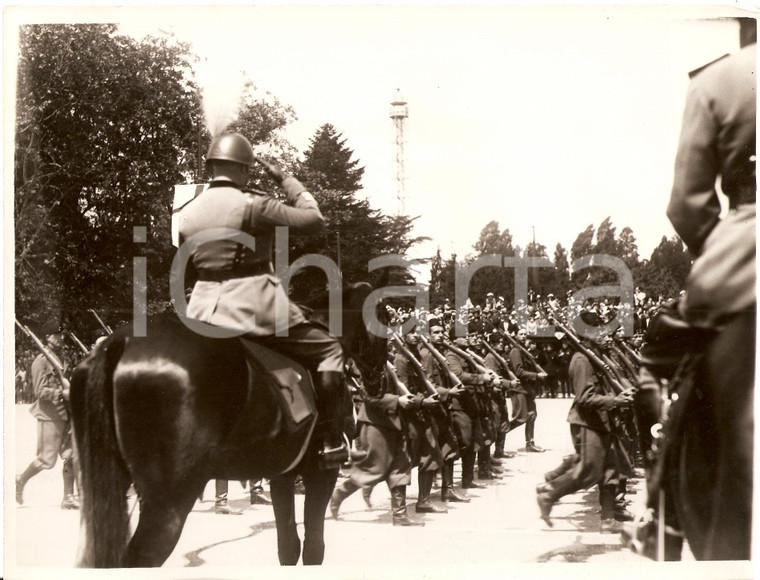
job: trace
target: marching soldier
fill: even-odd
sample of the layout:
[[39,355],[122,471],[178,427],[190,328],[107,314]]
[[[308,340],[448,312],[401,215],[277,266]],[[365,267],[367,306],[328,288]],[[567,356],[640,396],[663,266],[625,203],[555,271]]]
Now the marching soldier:
[[[537,411],[535,399],[540,390],[539,381],[547,377],[546,373],[528,370],[529,362],[524,361],[524,356],[519,347],[515,346],[510,350],[508,359],[520,384],[511,390],[510,396],[513,410],[513,417],[510,423],[510,430],[525,423],[526,452],[543,452],[542,448],[535,445],[534,437],[535,423],[537,416]],[[524,347],[527,343],[527,331],[522,327],[517,333],[517,339]]]
[[[453,399],[451,406],[456,412],[455,419],[456,431],[459,442],[459,447],[462,464],[462,489],[485,487],[474,480],[474,471],[477,452],[484,444],[484,439],[480,417],[480,412],[475,390],[477,386],[483,385],[490,379],[490,375],[475,372],[464,359],[448,348],[445,354],[446,363],[451,371],[465,386],[465,390],[460,396]],[[461,348],[467,348],[467,341],[463,338],[455,338],[454,343]]]
[[[628,389],[617,395],[610,394],[604,383],[604,377],[598,375],[588,357],[580,351],[575,352],[570,362],[569,377],[575,396],[568,417],[576,455],[566,457],[558,468],[546,474],[546,483],[537,486],[537,499],[542,519],[551,527],[550,514],[552,507],[561,497],[598,484],[601,509],[601,533],[616,533],[622,531],[622,525],[615,519],[616,497],[620,471],[618,459],[613,443],[611,411],[632,404],[633,393]],[[600,329],[594,334],[580,340],[589,346],[593,343],[599,344],[610,338]],[[588,326],[600,326],[602,322],[598,316],[591,317],[587,311],[581,315]]]
[[[426,392],[425,388],[410,362],[403,353],[399,352],[395,355],[394,364],[399,380],[404,383],[413,395],[420,398],[421,407],[417,412],[406,413],[407,435],[409,453],[413,466],[418,467],[418,500],[415,506],[416,513],[444,513],[448,510],[431,503],[430,496],[436,471],[443,466],[443,458],[441,449],[438,442],[438,426],[431,417],[430,406],[438,404],[436,400],[426,406]],[[420,339],[414,329],[403,337],[406,347],[412,355],[419,359],[417,348]]]
[[409,518],[406,503],[406,487],[410,484],[412,464],[408,454],[400,412],[413,407],[415,400],[412,395],[399,395],[390,391],[390,379],[381,382],[385,386],[380,393],[366,393],[358,414],[357,421],[359,427],[358,446],[364,454],[361,458],[352,464],[350,475],[340,486],[335,488],[330,501],[330,510],[333,517],[338,520],[340,506],[344,500],[361,488],[374,486],[385,480],[391,492],[392,520],[393,526],[423,526],[425,523]]
[[[428,377],[435,387],[442,405],[446,407],[447,416],[437,415],[439,428],[439,432],[442,436],[440,442],[444,452],[444,462],[441,472],[441,501],[461,502],[465,503],[470,501],[469,497],[456,491],[453,484],[454,462],[460,456],[459,441],[455,434],[460,427],[456,427],[458,422],[466,422],[467,418],[462,411],[457,398],[463,393],[463,389],[454,385],[450,385],[441,372],[439,364],[431,349],[442,347],[444,334],[444,326],[440,319],[433,318],[428,321],[428,329],[430,340],[430,349],[426,344],[419,347],[421,365]],[[451,449],[451,454],[444,451],[447,447]]]
[[[61,505],[61,509],[79,509],[79,503],[74,494],[75,470],[69,418],[63,401],[68,398],[69,383],[65,378],[62,379],[50,360],[41,352],[34,360],[31,367],[31,381],[36,400],[30,411],[37,420],[37,455],[24,472],[16,477],[16,500],[19,505],[23,505],[23,491],[27,482],[41,471],[53,468],[59,455],[63,461],[63,499]],[[52,321],[43,326],[42,333],[45,337],[48,354],[56,360],[65,372],[66,364],[63,355],[64,336],[58,321]]]

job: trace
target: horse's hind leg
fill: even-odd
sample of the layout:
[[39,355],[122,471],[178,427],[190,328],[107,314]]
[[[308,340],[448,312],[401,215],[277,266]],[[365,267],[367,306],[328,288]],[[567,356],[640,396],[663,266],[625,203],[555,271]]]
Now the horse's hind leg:
[[338,470],[321,470],[315,466],[303,476],[305,488],[304,523],[305,528],[304,539],[303,564],[308,565],[322,565],[324,558],[325,547],[324,538],[324,525],[326,509],[336,484]]
[[273,477],[270,481],[270,489],[276,523],[279,561],[281,565],[297,565],[301,552],[301,545],[296,526],[295,515],[295,495],[294,491],[295,475]]
[[165,493],[158,496],[150,496],[141,499],[139,523],[128,545],[124,560],[124,567],[160,567],[171,554],[179,539],[188,514],[192,508],[198,496],[199,490],[194,488],[189,492],[171,494]]

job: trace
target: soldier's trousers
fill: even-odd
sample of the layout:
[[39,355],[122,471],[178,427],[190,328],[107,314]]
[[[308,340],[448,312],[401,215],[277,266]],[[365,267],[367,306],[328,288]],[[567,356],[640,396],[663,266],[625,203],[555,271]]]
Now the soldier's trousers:
[[592,486],[598,483],[600,494],[600,503],[602,507],[602,518],[612,517],[614,506],[615,490],[618,482],[619,470],[617,456],[612,444],[612,435],[600,432],[578,425],[571,425],[571,433],[576,452],[579,456],[579,462],[568,465],[566,469],[548,482],[551,488],[547,493],[555,501],[564,496]]
[[379,427],[371,424],[359,422],[360,427],[357,447],[366,452],[366,456],[353,464],[350,474],[350,481],[358,487],[372,487],[385,480],[390,488],[409,485],[411,481],[411,473],[412,465],[407,451],[405,438],[402,432],[387,428]]

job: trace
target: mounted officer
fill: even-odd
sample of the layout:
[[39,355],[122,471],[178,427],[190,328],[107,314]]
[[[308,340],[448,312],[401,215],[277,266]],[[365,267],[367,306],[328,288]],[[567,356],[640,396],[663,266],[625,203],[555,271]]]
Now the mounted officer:
[[[268,346],[302,363],[314,373],[323,446],[320,463],[324,469],[337,468],[348,459],[348,451],[343,439],[341,402],[344,398],[343,355],[339,341],[323,328],[308,321],[298,306],[291,302],[271,264],[276,226],[286,226],[292,234],[317,234],[324,230],[324,219],[314,198],[299,181],[276,166],[255,156],[250,142],[239,133],[228,133],[213,139],[206,157],[206,165],[212,176],[209,187],[183,208],[180,214],[180,244],[191,242],[194,236],[210,238],[214,228],[226,228],[235,235],[246,234],[254,239],[254,245],[219,236],[191,247],[191,267],[197,275],[187,308],[187,316],[211,325],[238,330],[244,338],[263,339]],[[261,192],[244,189],[254,162],[260,163],[272,179],[280,185],[286,195],[286,204]]]

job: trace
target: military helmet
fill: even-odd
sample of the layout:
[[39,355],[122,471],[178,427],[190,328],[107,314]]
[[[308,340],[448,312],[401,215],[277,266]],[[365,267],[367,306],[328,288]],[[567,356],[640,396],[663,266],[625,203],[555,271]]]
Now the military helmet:
[[255,160],[251,143],[242,135],[238,133],[228,133],[217,137],[212,142],[206,156],[206,163],[212,160],[220,160],[236,162],[248,166],[253,165]]

